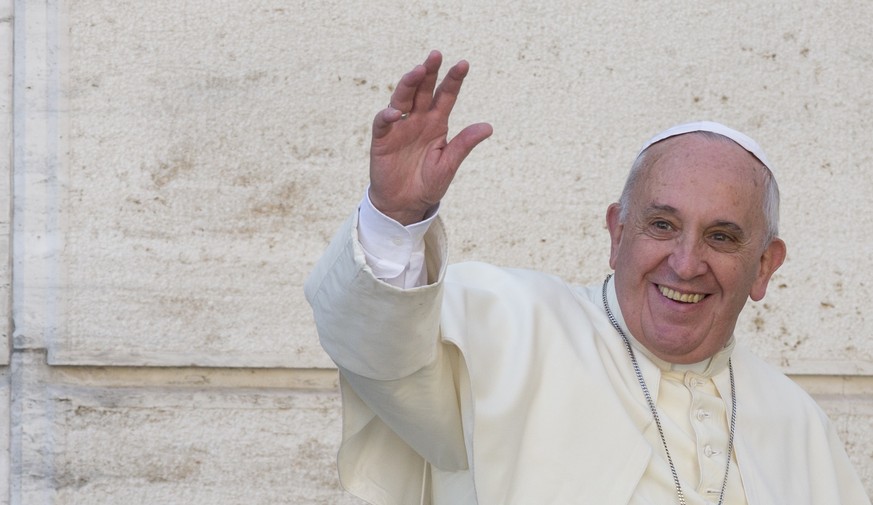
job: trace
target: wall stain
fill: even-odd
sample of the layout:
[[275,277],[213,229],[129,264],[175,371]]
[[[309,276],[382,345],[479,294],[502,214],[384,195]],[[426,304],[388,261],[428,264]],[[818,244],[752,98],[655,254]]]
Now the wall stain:
[[190,172],[195,168],[195,164],[187,154],[175,156],[168,161],[159,161],[156,167],[152,168],[144,167],[144,170],[148,172],[154,185],[160,189],[175,180],[183,173]]
[[306,160],[313,157],[317,157],[336,158],[336,152],[334,149],[327,147],[319,147],[315,146],[311,147],[307,150],[303,150],[297,145],[291,147],[292,156],[299,160]]
[[273,216],[286,217],[292,214],[294,209],[299,202],[302,193],[295,180],[281,185],[269,193],[267,200],[258,202],[249,210],[254,216]]
[[760,331],[764,330],[765,326],[765,322],[764,318],[760,316],[756,316],[753,321],[753,322],[755,326],[756,330]]

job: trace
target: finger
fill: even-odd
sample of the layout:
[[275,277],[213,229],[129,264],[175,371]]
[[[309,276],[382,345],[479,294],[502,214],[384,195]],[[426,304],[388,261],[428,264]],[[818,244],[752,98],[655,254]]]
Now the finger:
[[422,66],[425,68],[425,76],[416,91],[412,109],[416,112],[423,112],[429,110],[431,106],[433,95],[442,61],[442,54],[436,50],[432,50],[429,54]]
[[401,77],[390,99],[387,108],[377,113],[373,123],[373,139],[383,138],[390,130],[391,125],[401,119],[406,119],[413,107],[416,92],[424,79],[428,71],[427,64],[433,65],[432,53],[423,65],[418,65]]
[[372,135],[374,141],[382,138],[387,135],[391,128],[391,125],[402,118],[403,114],[399,109],[390,106],[378,112],[375,117],[373,123],[373,130]]
[[493,129],[491,125],[487,123],[476,123],[465,128],[460,132],[443,148],[442,153],[445,162],[451,166],[456,167],[460,165],[473,149],[486,139],[493,133]]
[[441,114],[446,116],[450,114],[456,102],[464,80],[469,70],[469,63],[462,59],[450,69],[434,93],[432,108],[438,110]]
[[403,76],[398,83],[389,101],[389,107],[405,113],[411,111],[417,90],[421,85],[426,76],[427,70],[424,65],[418,65]]
[[413,109],[416,97],[424,85],[424,93],[428,97],[427,101],[428,103],[432,94],[436,76],[441,65],[442,56],[439,51],[433,50],[428,56],[422,64],[418,65],[402,77],[392,95],[389,105],[405,113],[409,113]]

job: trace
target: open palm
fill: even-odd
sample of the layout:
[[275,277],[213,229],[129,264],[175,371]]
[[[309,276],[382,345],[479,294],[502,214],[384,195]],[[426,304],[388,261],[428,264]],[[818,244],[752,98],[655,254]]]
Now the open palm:
[[486,123],[478,123],[466,127],[452,139],[448,140],[448,120],[470,66],[463,60],[451,67],[440,84],[436,85],[438,72],[442,62],[442,55],[437,51],[432,51],[423,64],[417,66],[402,77],[392,95],[389,106],[377,114],[374,120],[370,159],[370,198],[374,206],[384,214],[405,225],[420,221],[428,210],[443,198],[459,166],[476,145],[492,134],[492,127]]

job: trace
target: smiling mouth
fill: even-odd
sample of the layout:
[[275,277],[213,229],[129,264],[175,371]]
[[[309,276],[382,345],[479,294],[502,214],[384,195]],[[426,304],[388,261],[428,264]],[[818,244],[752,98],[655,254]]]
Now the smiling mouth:
[[658,285],[658,288],[662,295],[671,300],[683,303],[687,303],[694,304],[699,302],[707,295],[696,293],[682,293],[663,286]]

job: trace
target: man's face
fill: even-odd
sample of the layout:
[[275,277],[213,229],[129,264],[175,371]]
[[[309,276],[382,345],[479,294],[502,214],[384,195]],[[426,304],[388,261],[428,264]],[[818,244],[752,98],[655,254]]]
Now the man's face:
[[785,258],[785,244],[779,239],[766,243],[767,228],[763,209],[765,169],[757,159],[735,143],[711,140],[692,133],[663,140],[649,148],[649,164],[633,191],[626,222],[619,223],[619,204],[611,205],[606,216],[612,243],[610,265],[614,269],[618,300],[629,330],[646,348],[662,359],[675,363],[695,363],[710,357],[725,345],[733,333],[737,318],[747,299],[760,300],[764,296],[769,279]]

